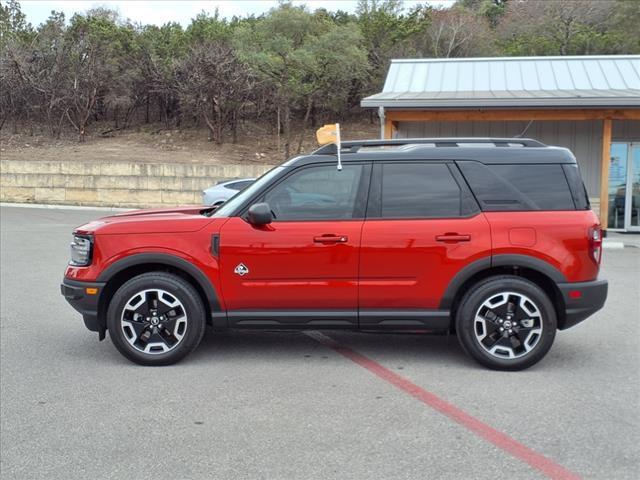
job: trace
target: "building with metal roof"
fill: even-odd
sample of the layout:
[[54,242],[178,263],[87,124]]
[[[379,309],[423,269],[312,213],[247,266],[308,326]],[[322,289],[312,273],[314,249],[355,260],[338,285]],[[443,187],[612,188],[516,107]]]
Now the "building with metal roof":
[[382,92],[365,98],[360,102],[363,108],[377,108],[381,119],[381,134],[382,138],[447,137],[459,136],[504,137],[525,136],[537,139],[547,144],[568,147],[575,153],[581,167],[586,186],[604,225],[611,229],[640,231],[640,55],[614,56],[514,57],[490,58],[423,59],[398,59],[391,62]]

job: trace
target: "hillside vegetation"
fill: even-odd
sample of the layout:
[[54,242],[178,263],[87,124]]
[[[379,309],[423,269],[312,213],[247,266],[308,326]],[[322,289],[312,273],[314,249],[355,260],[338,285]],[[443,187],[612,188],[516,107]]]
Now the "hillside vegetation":
[[71,130],[79,141],[134,132],[202,132],[202,139],[216,144],[254,141],[254,131],[270,138],[276,157],[285,157],[302,150],[312,128],[326,122],[358,122],[373,126],[374,112],[363,113],[358,106],[363,97],[381,90],[390,58],[526,55],[564,55],[640,53],[640,1],[550,0],[461,0],[444,9],[424,4],[406,10],[398,0],[361,0],[355,14],[293,6],[285,1],[265,15],[226,19],[214,14],[201,13],[185,28],[175,22],[159,26],[135,24],[102,7],[68,18],[55,11],[43,25],[29,25],[16,0],[0,2],[0,126],[5,146],[25,144],[24,135],[61,141]]

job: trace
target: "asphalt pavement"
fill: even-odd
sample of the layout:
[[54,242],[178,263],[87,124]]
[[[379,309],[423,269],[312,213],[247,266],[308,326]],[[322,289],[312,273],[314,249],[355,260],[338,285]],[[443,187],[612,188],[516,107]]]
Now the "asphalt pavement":
[[589,478],[610,480],[640,479],[640,248],[605,250],[602,275],[610,280],[610,295],[604,310],[572,329],[559,333],[551,351],[539,365],[522,372],[496,372],[483,369],[463,354],[454,337],[424,335],[323,332],[325,336],[296,333],[207,333],[198,350],[176,366],[152,368],[133,365],[118,353],[108,338],[99,344],[96,334],[86,330],[79,315],[62,299],[59,290],[73,227],[105,214],[97,211],[1,207],[0,368],[0,478],[7,479],[481,479]]

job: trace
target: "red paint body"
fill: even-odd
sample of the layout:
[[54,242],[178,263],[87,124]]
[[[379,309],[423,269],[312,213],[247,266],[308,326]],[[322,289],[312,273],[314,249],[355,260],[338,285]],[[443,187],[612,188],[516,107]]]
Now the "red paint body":
[[[223,310],[268,309],[282,310],[291,309],[436,309],[456,273],[474,261],[495,255],[518,254],[543,260],[563,274],[569,282],[584,282],[596,279],[600,267],[590,254],[589,231],[599,223],[593,211],[495,212],[480,213],[469,218],[414,220],[368,220],[293,222],[276,222],[263,227],[254,227],[241,217],[211,218],[200,215],[199,208],[190,208],[126,213],[92,222],[77,229],[78,233],[94,234],[93,263],[87,267],[68,266],[64,276],[71,280],[94,282],[106,268],[124,258],[137,253],[165,253],[186,260],[205,274],[213,287]],[[220,261],[211,253],[211,239],[214,234],[220,235]],[[250,272],[242,277],[234,273],[234,267],[241,262],[248,266]],[[322,240],[323,236],[344,237],[344,241]]]

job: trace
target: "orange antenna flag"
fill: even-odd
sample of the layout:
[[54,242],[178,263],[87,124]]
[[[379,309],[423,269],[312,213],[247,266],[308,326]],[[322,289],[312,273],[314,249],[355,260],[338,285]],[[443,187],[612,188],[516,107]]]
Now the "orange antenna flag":
[[316,137],[319,144],[323,145],[331,143],[338,143],[338,131],[337,124],[327,124],[320,128],[316,132]]
[[316,135],[318,143],[322,145],[332,143],[336,144],[337,148],[337,158],[338,162],[337,167],[338,170],[342,170],[341,155],[341,145],[340,126],[337,122],[336,124],[331,124],[325,125],[317,130]]

